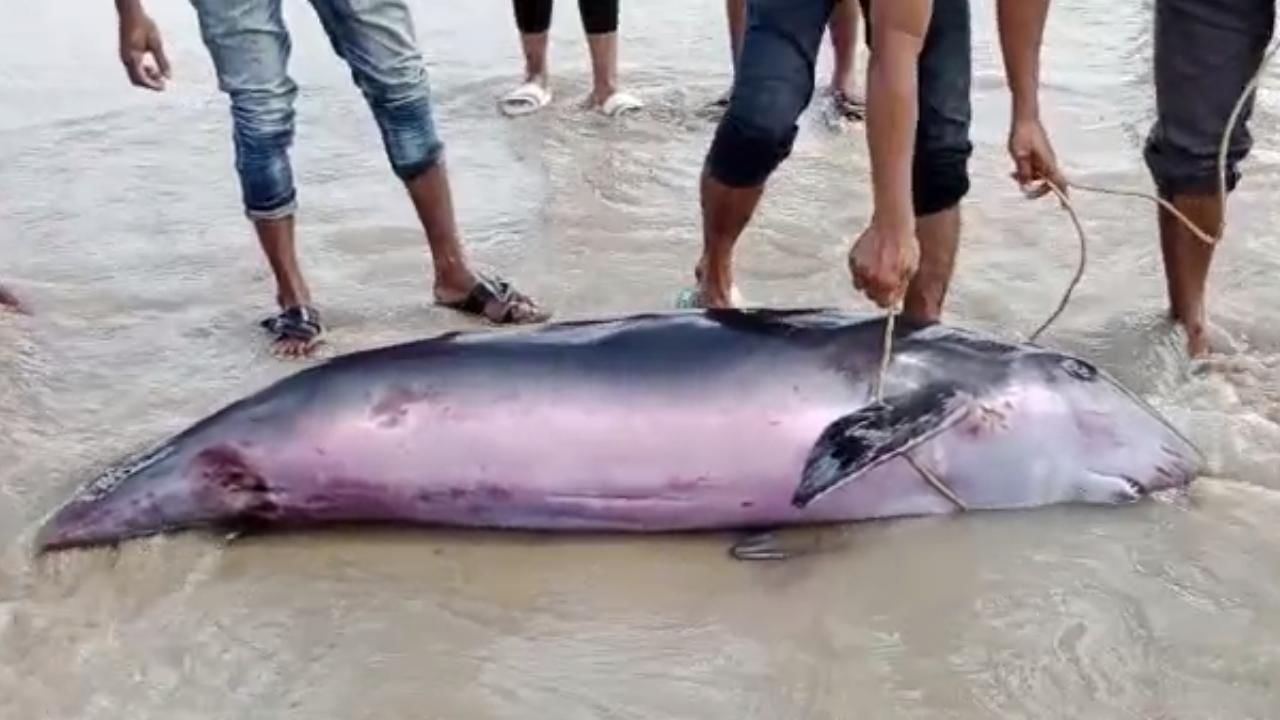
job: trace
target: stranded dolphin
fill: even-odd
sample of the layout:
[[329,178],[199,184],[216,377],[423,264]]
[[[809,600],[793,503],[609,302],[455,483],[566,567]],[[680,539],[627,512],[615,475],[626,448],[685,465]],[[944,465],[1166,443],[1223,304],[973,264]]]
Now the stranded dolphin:
[[899,325],[880,403],[870,402],[882,346],[884,318],[818,310],[697,310],[553,324],[531,329],[458,333],[340,356],[294,374],[226,407],[135,458],[108,469],[56,512],[38,532],[40,550],[94,544],[200,526],[276,528],[346,522],[389,522],[535,530],[664,531],[755,528],[1068,503],[1120,504],[1192,481],[1202,461],[1198,452],[1173,426],[1107,374],[1079,357],[942,326]]

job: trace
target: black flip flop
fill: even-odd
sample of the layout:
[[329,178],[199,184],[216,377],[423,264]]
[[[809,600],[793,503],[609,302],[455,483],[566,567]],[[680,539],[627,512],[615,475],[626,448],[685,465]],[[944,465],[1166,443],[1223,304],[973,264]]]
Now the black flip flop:
[[[448,302],[438,301],[441,306],[460,312],[477,316],[498,324],[536,323],[548,318],[549,314],[544,311],[531,299],[514,288],[512,284],[501,277],[489,275],[477,275],[477,281],[466,297],[457,301]],[[519,312],[522,307],[528,309],[523,315]]]
[[260,325],[267,331],[275,335],[277,342],[284,340],[299,340],[311,344],[323,334],[323,328],[319,314],[313,307],[306,305],[300,305],[287,308],[276,314],[261,321]]
[[860,121],[865,119],[866,110],[864,101],[859,98],[852,97],[841,91],[835,91],[832,95],[832,101],[835,111],[848,121]]

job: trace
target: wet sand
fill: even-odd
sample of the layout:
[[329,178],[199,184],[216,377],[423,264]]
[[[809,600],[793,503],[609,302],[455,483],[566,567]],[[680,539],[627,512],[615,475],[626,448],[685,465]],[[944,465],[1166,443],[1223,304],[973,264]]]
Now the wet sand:
[[[116,59],[111,4],[27,4],[0,28],[0,276],[34,314],[0,313],[0,717],[7,718],[906,718],[1265,718],[1280,708],[1280,477],[1280,334],[1264,319],[1279,303],[1277,71],[1264,80],[1254,127],[1257,140],[1212,277],[1212,317],[1241,349],[1212,373],[1188,367],[1163,319],[1164,294],[1153,208],[1138,200],[1078,194],[1076,204],[1091,240],[1089,269],[1068,311],[1041,340],[1098,361],[1162,409],[1207,452],[1210,475],[1187,496],[1120,508],[1062,508],[890,522],[787,534],[823,551],[790,563],[733,563],[725,535],[631,538],[364,529],[230,540],[196,532],[34,560],[29,544],[39,522],[97,467],[299,367],[268,356],[257,321],[272,309],[272,282],[238,206],[227,115],[187,3],[153,3],[177,76],[162,96],[130,89]],[[565,319],[669,307],[690,278],[699,247],[697,175],[714,127],[698,114],[729,82],[722,4],[661,1],[624,4],[623,79],[650,104],[642,115],[616,123],[578,110],[590,82],[575,6],[558,2],[552,44],[556,104],[546,113],[512,122],[494,104],[520,73],[516,33],[505,2],[458,7],[415,2],[462,226],[475,260],[508,273]],[[285,2],[300,93],[295,168],[301,195],[300,240],[305,271],[330,326],[330,354],[480,325],[430,304],[427,256],[408,201],[387,167],[372,120],[305,2]],[[975,175],[947,320],[1008,335],[1026,335],[1052,311],[1077,262],[1071,222],[1048,201],[1024,202],[1007,176],[1007,101],[990,0],[975,3]],[[1045,117],[1068,172],[1082,182],[1148,189],[1140,145],[1152,116],[1150,5],[1055,2],[1044,63]],[[750,302],[868,308],[850,289],[843,254],[870,211],[862,127],[834,134],[814,111],[740,247],[737,279]]]

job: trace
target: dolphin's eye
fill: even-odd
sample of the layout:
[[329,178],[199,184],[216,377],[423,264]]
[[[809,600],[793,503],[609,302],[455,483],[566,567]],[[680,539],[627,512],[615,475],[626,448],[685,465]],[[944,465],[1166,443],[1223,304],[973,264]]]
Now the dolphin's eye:
[[1066,373],[1075,378],[1087,381],[1095,379],[1098,373],[1097,369],[1093,366],[1085,361],[1074,358],[1064,358],[1060,361],[1060,365]]

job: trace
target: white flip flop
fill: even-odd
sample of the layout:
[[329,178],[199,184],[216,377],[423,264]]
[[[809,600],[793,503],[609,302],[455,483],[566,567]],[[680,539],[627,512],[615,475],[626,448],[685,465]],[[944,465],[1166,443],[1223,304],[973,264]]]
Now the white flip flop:
[[522,84],[504,95],[499,101],[499,109],[505,114],[512,117],[526,115],[536,112],[550,103],[552,99],[552,92],[535,82],[530,81]]
[[607,98],[603,104],[599,107],[599,111],[608,116],[616,117],[625,113],[637,111],[644,107],[643,101],[627,92],[617,91]]

